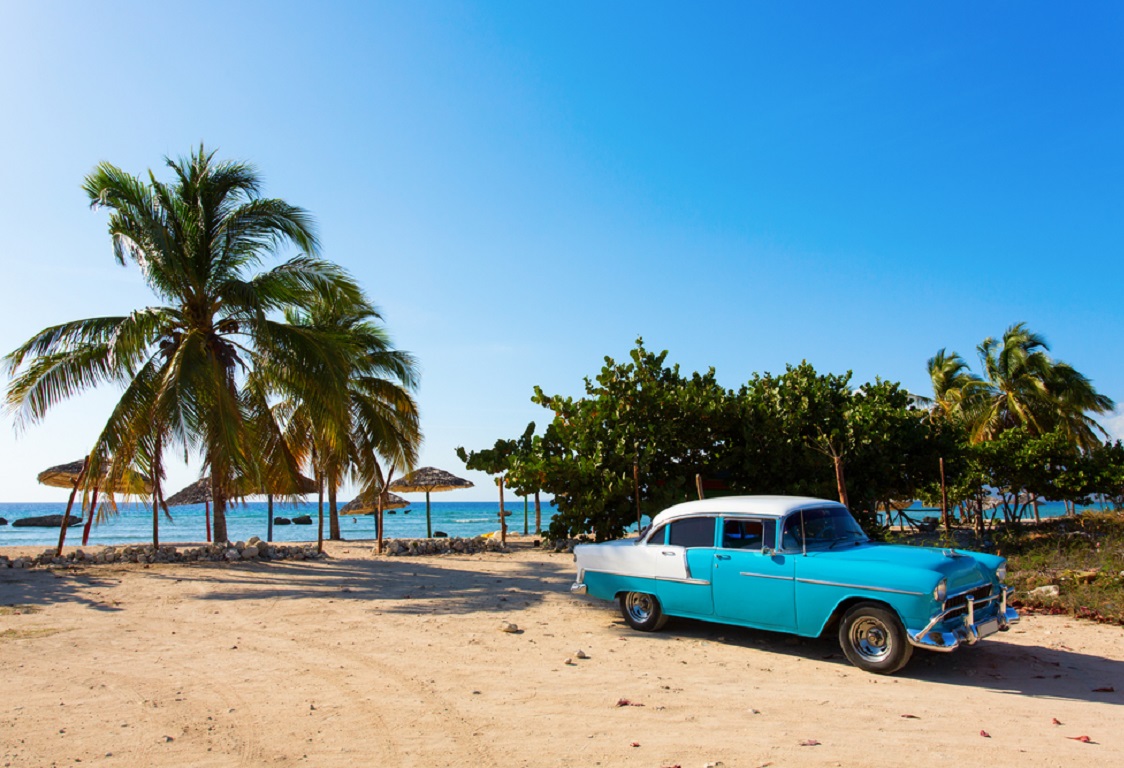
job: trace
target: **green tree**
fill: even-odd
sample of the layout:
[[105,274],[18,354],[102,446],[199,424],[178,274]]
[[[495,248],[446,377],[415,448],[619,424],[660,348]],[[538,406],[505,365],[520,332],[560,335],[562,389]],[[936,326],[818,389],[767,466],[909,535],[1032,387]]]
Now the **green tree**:
[[[305,307],[325,293],[361,304],[361,290],[340,268],[315,256],[319,245],[308,213],[283,201],[260,196],[261,182],[252,165],[217,160],[201,146],[196,154],[166,164],[174,177],[170,183],[160,182],[150,170],[146,181],[105,162],[86,178],[84,186],[93,208],[107,208],[115,257],[119,264],[136,263],[160,304],[122,316],[73,321],[45,329],[4,358],[6,370],[11,377],[6,400],[21,426],[39,421],[53,405],[93,386],[114,382],[125,389],[91,453],[90,477],[121,477],[132,466],[161,474],[160,452],[174,446],[187,453],[197,451],[211,477],[215,540],[227,539],[225,512],[228,500],[240,494],[239,485],[262,472],[239,381],[266,358],[293,377],[330,370],[339,354],[331,339],[277,320],[277,313],[289,307]],[[264,260],[291,245],[303,252],[268,271],[254,272]],[[337,393],[326,386],[313,394],[324,408]]]
[[328,371],[339,378],[330,388],[343,394],[326,403],[318,395],[325,382],[322,377],[293,376],[283,367],[277,370],[267,362],[262,369],[271,393],[286,398],[281,409],[287,428],[287,443],[312,467],[317,483],[327,489],[330,521],[330,539],[341,540],[337,499],[338,489],[345,480],[357,481],[365,491],[380,492],[382,484],[381,459],[396,467],[413,467],[422,438],[417,406],[411,394],[418,382],[415,359],[408,353],[395,349],[377,311],[367,303],[347,302],[346,297],[330,296],[315,301],[302,310],[290,309],[285,318],[294,328],[311,330],[316,336],[332,340],[332,347],[340,355]]
[[550,534],[560,536],[592,531],[599,540],[616,537],[644,514],[651,515],[670,504],[687,499],[696,474],[705,471],[723,448],[731,420],[728,393],[716,383],[713,368],[705,374],[681,375],[678,366],[666,367],[667,352],[650,353],[639,338],[627,364],[608,358],[596,380],[585,379],[585,398],[547,395],[537,386],[532,400],[555,413],[544,437],[541,467],[542,489],[554,494],[556,510]]
[[973,442],[979,442],[993,439],[1007,429],[1023,425],[1033,436],[1059,429],[1079,448],[1088,449],[1100,443],[1099,434],[1105,434],[1090,414],[1109,413],[1115,406],[1111,399],[1098,393],[1088,379],[1066,363],[1054,360],[1043,337],[1028,330],[1023,322],[1007,328],[1001,340],[988,337],[978,347],[985,383],[978,402],[974,400],[969,417]]

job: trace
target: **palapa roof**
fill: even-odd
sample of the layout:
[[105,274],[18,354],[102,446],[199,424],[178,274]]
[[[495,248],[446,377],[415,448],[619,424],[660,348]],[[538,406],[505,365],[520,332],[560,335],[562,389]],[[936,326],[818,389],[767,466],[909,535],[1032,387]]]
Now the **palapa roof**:
[[[205,476],[169,497],[164,502],[169,506],[177,506],[197,504],[201,504],[212,501],[210,476]],[[300,494],[313,492],[318,489],[315,481],[302,475],[299,480]],[[244,496],[262,494],[268,492],[258,489],[237,495]]]
[[400,492],[436,492],[475,487],[473,483],[467,480],[456,476],[444,470],[432,467],[423,467],[391,483],[389,487]]
[[[58,465],[49,468],[38,474],[37,478],[39,483],[53,487],[72,489],[82,471],[85,461],[80,459],[76,461]],[[130,494],[151,493],[152,487],[151,479],[140,473],[127,471],[124,477],[112,491]]]
[[[351,515],[365,515],[377,513],[374,494],[364,494],[349,502],[340,509],[340,514]],[[384,494],[383,505],[383,510],[404,508],[411,503],[396,494],[388,492]]]

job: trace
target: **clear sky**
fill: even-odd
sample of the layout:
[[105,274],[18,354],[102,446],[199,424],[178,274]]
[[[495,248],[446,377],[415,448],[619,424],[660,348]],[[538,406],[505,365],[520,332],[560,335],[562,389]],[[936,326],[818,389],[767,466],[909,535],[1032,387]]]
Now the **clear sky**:
[[[115,266],[103,212],[90,211],[79,184],[103,159],[139,175],[203,142],[224,158],[252,161],[264,175],[267,191],[315,214],[326,256],[350,269],[379,305],[398,346],[417,354],[424,374],[418,396],[426,439],[420,462],[470,477],[478,486],[457,499],[494,498],[487,475],[465,472],[453,449],[485,447],[551,415],[529,400],[536,383],[550,393],[578,394],[608,355],[623,359],[639,335],[689,372],[714,366],[727,387],[807,358],[821,373],[853,370],[857,382],[880,376],[927,393],[926,359],[945,346],[975,362],[975,345],[1020,320],[1046,336],[1054,354],[1090,376],[1100,391],[1124,403],[1123,311],[1117,301],[1124,273],[1124,6],[1118,3],[905,3],[419,2],[81,2],[0,0],[0,354],[46,326],[72,319],[122,313],[153,302],[134,267]],[[36,485],[36,472],[84,454],[118,393],[107,389],[79,397],[21,435],[0,420],[0,500],[62,501],[65,493]],[[196,478],[195,463],[170,468],[171,491]],[[1123,436],[1124,418],[1107,420]]]

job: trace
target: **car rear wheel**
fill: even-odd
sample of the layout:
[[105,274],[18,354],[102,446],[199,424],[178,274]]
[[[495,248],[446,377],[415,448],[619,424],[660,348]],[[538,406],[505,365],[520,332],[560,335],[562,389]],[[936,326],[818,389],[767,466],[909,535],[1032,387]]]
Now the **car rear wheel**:
[[658,600],[654,595],[638,592],[628,592],[620,595],[619,601],[622,614],[628,624],[634,629],[645,631],[657,631],[665,625],[668,617],[663,613]]
[[846,612],[840,624],[839,641],[843,651],[849,661],[858,668],[877,674],[892,674],[903,668],[911,657],[913,648],[909,643],[904,628],[895,612],[879,604],[866,602],[855,605]]

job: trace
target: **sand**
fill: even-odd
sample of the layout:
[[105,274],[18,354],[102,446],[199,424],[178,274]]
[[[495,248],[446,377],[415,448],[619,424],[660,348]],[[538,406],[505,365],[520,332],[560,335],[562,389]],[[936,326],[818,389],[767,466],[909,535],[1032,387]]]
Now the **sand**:
[[[330,561],[205,565],[102,566],[62,571],[0,569],[0,607],[0,623],[3,693],[0,703],[0,766],[646,766],[907,766],[926,765],[1017,766],[1124,765],[1124,629],[1050,616],[1029,616],[1009,632],[953,654],[917,653],[906,671],[888,679],[849,667],[833,639],[808,640],[678,619],[656,635],[629,630],[612,604],[570,595],[572,557],[525,548],[513,554],[414,558],[373,558],[366,543],[333,544]],[[504,621],[518,625],[518,633],[500,631]]]

